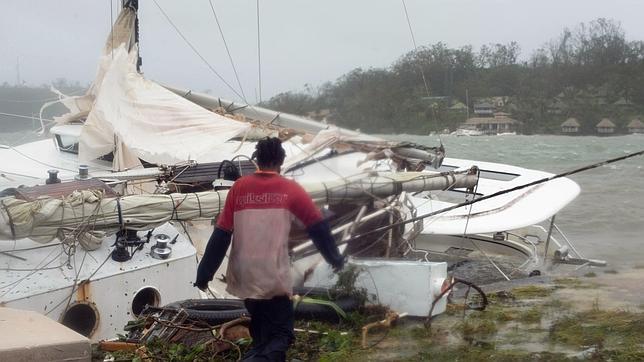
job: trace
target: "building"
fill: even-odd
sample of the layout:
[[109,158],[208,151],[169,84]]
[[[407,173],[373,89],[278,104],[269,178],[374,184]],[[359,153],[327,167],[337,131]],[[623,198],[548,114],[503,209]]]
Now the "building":
[[463,103],[459,101],[457,101],[453,103],[449,108],[450,111],[461,113],[466,113],[467,111],[467,106]]
[[467,120],[461,128],[474,128],[486,134],[494,135],[504,133],[509,133],[516,132],[520,122],[509,117],[509,113],[495,113],[493,117],[474,117]]
[[633,119],[627,126],[628,131],[629,133],[633,133],[644,134],[644,124],[641,120],[637,119]]
[[610,119],[606,118],[603,118],[596,126],[597,132],[600,134],[613,134],[615,130],[616,126]]
[[479,103],[474,105],[474,113],[476,116],[483,117],[490,117],[494,116],[495,106],[490,103],[484,102],[483,103]]
[[579,130],[581,126],[579,122],[576,118],[568,118],[566,121],[561,124],[561,132],[565,134],[575,134],[579,133]]

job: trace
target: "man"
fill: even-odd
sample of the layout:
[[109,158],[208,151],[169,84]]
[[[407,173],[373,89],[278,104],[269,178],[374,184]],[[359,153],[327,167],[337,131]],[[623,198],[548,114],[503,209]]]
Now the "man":
[[244,360],[261,361],[284,361],[287,349],[294,339],[293,328],[292,284],[288,248],[288,238],[293,217],[299,219],[306,227],[309,235],[327,262],[337,270],[342,268],[344,261],[338,250],[327,223],[304,189],[295,182],[282,177],[279,173],[286,154],[279,138],[265,138],[256,144],[256,157],[259,170],[252,175],[245,176],[237,180],[229,191],[225,204],[198,268],[196,286],[204,290],[221,264],[233,236],[226,277],[228,292],[244,300],[245,306],[251,317],[250,333],[254,341]]

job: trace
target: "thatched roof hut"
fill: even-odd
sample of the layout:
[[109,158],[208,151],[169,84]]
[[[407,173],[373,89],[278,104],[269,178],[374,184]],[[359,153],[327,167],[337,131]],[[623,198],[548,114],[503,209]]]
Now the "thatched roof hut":
[[613,133],[615,129],[616,125],[609,119],[607,118],[603,118],[596,126],[597,132],[600,133],[606,134],[607,133]]
[[641,120],[636,118],[636,119],[631,120],[627,126],[628,131],[631,133],[644,133],[644,124]]
[[577,119],[575,118],[568,118],[568,119],[560,125],[563,127],[580,127],[581,125]]
[[561,124],[561,129],[563,133],[578,133],[581,126],[580,122],[575,118],[568,118],[566,121]]

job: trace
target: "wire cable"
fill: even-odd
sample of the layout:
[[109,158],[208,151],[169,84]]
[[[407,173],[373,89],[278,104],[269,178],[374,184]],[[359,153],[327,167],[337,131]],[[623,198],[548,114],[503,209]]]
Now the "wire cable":
[[110,39],[111,46],[110,44],[111,50],[111,57],[113,60],[114,44],[114,30],[113,25],[114,27],[113,14],[113,4],[112,0],[108,0],[110,4],[110,25],[111,29],[110,33],[111,41]]
[[[36,117],[10,113],[0,112],[0,116],[1,115],[18,118],[34,120],[40,120],[40,118]],[[43,118],[42,120],[54,123],[55,121],[51,119],[45,119]]]
[[220,23],[213,4],[212,0],[208,0],[214,17],[220,34],[226,51],[234,73],[237,82],[242,96],[246,103],[246,98],[241,82],[230,51],[226,40]]
[[259,0],[256,0],[256,7],[257,29],[257,44],[258,66],[258,85],[259,103],[263,102],[262,101],[262,83],[261,62],[261,52],[260,29],[260,8],[259,4],[260,4]]
[[453,205],[439,210],[427,213],[393,224],[377,228],[358,235],[348,240],[348,242],[365,236],[370,234],[382,232],[398,226],[403,225],[453,210],[489,199],[505,194],[523,189],[550,181],[575,174],[634,157],[644,155],[644,150],[619,157],[584,166],[573,170],[547,177],[514,187],[496,192],[492,194],[486,195],[476,199]]
[[221,81],[236,95],[245,102],[248,103],[245,98],[226,81],[214,68],[208,61],[196,48],[186,37],[175,24],[168,15],[159,4],[156,0],[152,0],[158,8],[166,19],[178,34],[191,49],[204,63],[217,78]]
[[[406,19],[409,29],[412,41],[416,55],[418,53],[418,49],[417,45],[410,20],[406,5],[405,0],[401,0],[402,2],[403,7]],[[419,67],[423,81],[425,90],[428,98],[429,96],[430,98],[430,93],[428,83],[423,69],[421,65],[419,63]]]

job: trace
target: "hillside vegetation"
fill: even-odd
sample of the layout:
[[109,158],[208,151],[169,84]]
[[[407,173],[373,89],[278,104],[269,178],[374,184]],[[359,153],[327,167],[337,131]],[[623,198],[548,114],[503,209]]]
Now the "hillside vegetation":
[[[58,99],[58,96],[50,90],[50,85],[43,85],[39,87],[32,87],[11,85],[6,82],[0,85],[0,133],[11,133],[29,130],[40,129],[40,123],[38,119],[41,107],[47,102]],[[66,80],[61,78],[53,81],[52,86],[56,89],[67,95],[77,95],[83,93],[85,88],[77,83],[71,84]],[[61,115],[67,111],[61,104],[55,104],[43,111],[43,118],[49,119],[54,116]]]
[[582,23],[573,29],[565,29],[558,38],[549,41],[531,55],[520,60],[520,47],[516,42],[486,45],[476,51],[470,46],[451,48],[443,43],[428,45],[404,55],[387,68],[356,69],[315,89],[309,87],[306,91],[280,93],[263,105],[280,111],[321,118],[325,115],[328,121],[346,127],[381,133],[425,133],[447,129],[453,130],[466,119],[466,99],[471,113],[475,103],[497,99],[504,99],[498,110],[509,113],[523,124],[520,130],[524,133],[558,133],[562,122],[571,116],[579,120],[582,134],[594,133],[594,127],[604,117],[610,118],[617,126],[617,132],[625,132],[625,125],[634,118],[644,114],[644,41],[628,41],[619,23],[605,19],[598,19],[586,24]]

